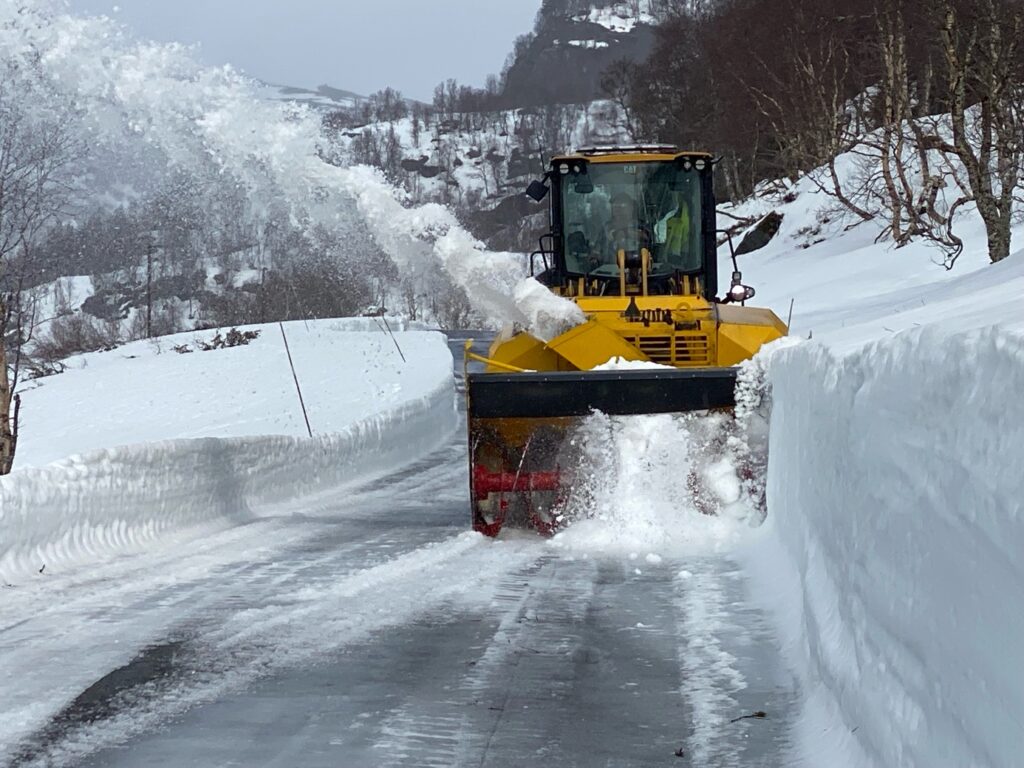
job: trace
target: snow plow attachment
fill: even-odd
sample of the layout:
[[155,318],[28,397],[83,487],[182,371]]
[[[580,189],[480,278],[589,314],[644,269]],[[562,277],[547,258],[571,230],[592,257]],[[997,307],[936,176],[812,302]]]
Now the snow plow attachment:
[[467,387],[470,419],[543,418],[586,415],[596,410],[609,415],[632,415],[727,408],[734,406],[736,368],[670,369],[649,370],[522,373],[502,374],[468,374]]
[[543,535],[552,535],[559,527],[561,509],[572,487],[576,447],[569,435],[582,418],[596,411],[611,416],[718,410],[734,406],[736,368],[668,369],[647,370],[498,373],[468,373],[466,377],[470,462],[470,484],[474,530],[495,537],[504,526],[533,528]]

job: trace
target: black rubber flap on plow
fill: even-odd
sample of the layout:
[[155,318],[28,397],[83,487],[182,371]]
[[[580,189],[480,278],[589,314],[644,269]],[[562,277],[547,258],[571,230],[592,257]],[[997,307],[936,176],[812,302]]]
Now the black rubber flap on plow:
[[470,417],[477,418],[548,418],[586,415],[595,410],[611,415],[633,415],[704,410],[731,407],[735,404],[736,368],[704,368],[700,369],[646,369],[613,371],[522,373],[477,373],[468,375],[467,386]]

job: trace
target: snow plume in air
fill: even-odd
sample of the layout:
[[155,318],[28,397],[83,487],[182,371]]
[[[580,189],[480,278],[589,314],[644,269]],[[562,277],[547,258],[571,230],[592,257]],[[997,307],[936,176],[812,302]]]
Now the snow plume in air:
[[540,307],[533,299],[516,302],[516,289],[527,273],[522,255],[489,253],[460,226],[451,211],[437,205],[404,208],[396,190],[370,168],[338,168],[325,161],[320,116],[305,107],[261,100],[252,82],[230,67],[200,67],[186,46],[137,41],[109,17],[75,17],[65,12],[64,4],[45,0],[0,4],[0,56],[9,66],[4,88],[26,90],[25,82],[32,81],[33,98],[24,97],[25,104],[38,103],[40,91],[62,106],[86,150],[77,170],[76,215],[85,218],[99,206],[113,209],[170,187],[173,180],[184,175],[192,180],[187,193],[207,216],[222,215],[226,228],[239,227],[238,242],[259,241],[281,221],[308,237],[338,242],[353,271],[367,268],[360,254],[374,242],[408,275],[426,277],[444,273],[452,283],[463,288],[479,314],[494,325],[513,321],[525,326],[560,313],[571,324],[577,316],[571,302]]
[[576,304],[555,295],[527,275],[523,256],[519,254],[490,252],[461,227],[450,209],[434,203],[411,208],[404,207],[399,200],[400,191],[387,183],[379,170],[361,166],[339,171],[344,188],[356,200],[358,208],[379,243],[396,263],[402,273],[411,276],[420,283],[425,283],[431,270],[442,268],[457,286],[463,288],[479,314],[496,325],[512,322],[528,327],[538,336],[548,340],[585,319]]

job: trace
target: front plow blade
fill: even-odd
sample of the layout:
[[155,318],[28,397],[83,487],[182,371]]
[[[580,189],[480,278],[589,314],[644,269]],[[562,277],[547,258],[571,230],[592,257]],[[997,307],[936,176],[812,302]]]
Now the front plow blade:
[[699,369],[648,369],[613,371],[561,372],[498,374],[468,374],[467,393],[470,419],[511,418],[551,418],[586,415],[595,410],[610,415],[630,415],[708,410],[732,407],[735,403],[736,368],[703,368]]
[[557,531],[561,509],[570,489],[574,447],[566,437],[579,420],[597,410],[607,415],[634,415],[727,409],[735,405],[736,368],[705,368],[701,369],[646,369],[614,371],[467,374],[467,386],[471,497],[474,529],[493,537],[505,526],[532,527],[547,536]]

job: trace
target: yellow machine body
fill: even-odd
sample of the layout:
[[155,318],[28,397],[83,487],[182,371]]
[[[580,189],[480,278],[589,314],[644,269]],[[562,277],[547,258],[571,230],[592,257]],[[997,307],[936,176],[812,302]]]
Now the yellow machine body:
[[[560,446],[575,420],[593,410],[622,415],[731,408],[737,366],[766,344],[787,334],[786,325],[769,309],[742,306],[754,292],[741,284],[738,269],[724,299],[717,299],[717,250],[711,155],[641,147],[630,150],[587,150],[554,158],[546,178],[553,186],[550,249],[538,252],[546,268],[537,278],[581,309],[585,320],[548,341],[512,326],[500,332],[485,355],[467,350],[467,357],[484,363],[485,372],[466,375],[474,528],[494,536],[507,520],[516,519],[549,534],[557,528],[558,509],[571,479],[566,476]],[[606,218],[615,217],[637,232],[631,247],[614,247]],[[594,371],[615,358],[659,364],[608,371]],[[674,215],[686,225],[672,227]]]
[[[573,299],[585,313],[587,320],[546,343],[524,331],[507,328],[494,340],[484,360],[489,372],[514,371],[587,371],[604,364],[616,357],[629,361],[646,361],[679,368],[698,367],[730,367],[749,359],[765,344],[787,334],[786,325],[768,309],[713,304],[697,296],[596,297],[581,296]],[[626,320],[623,316],[631,301],[647,321]]]

